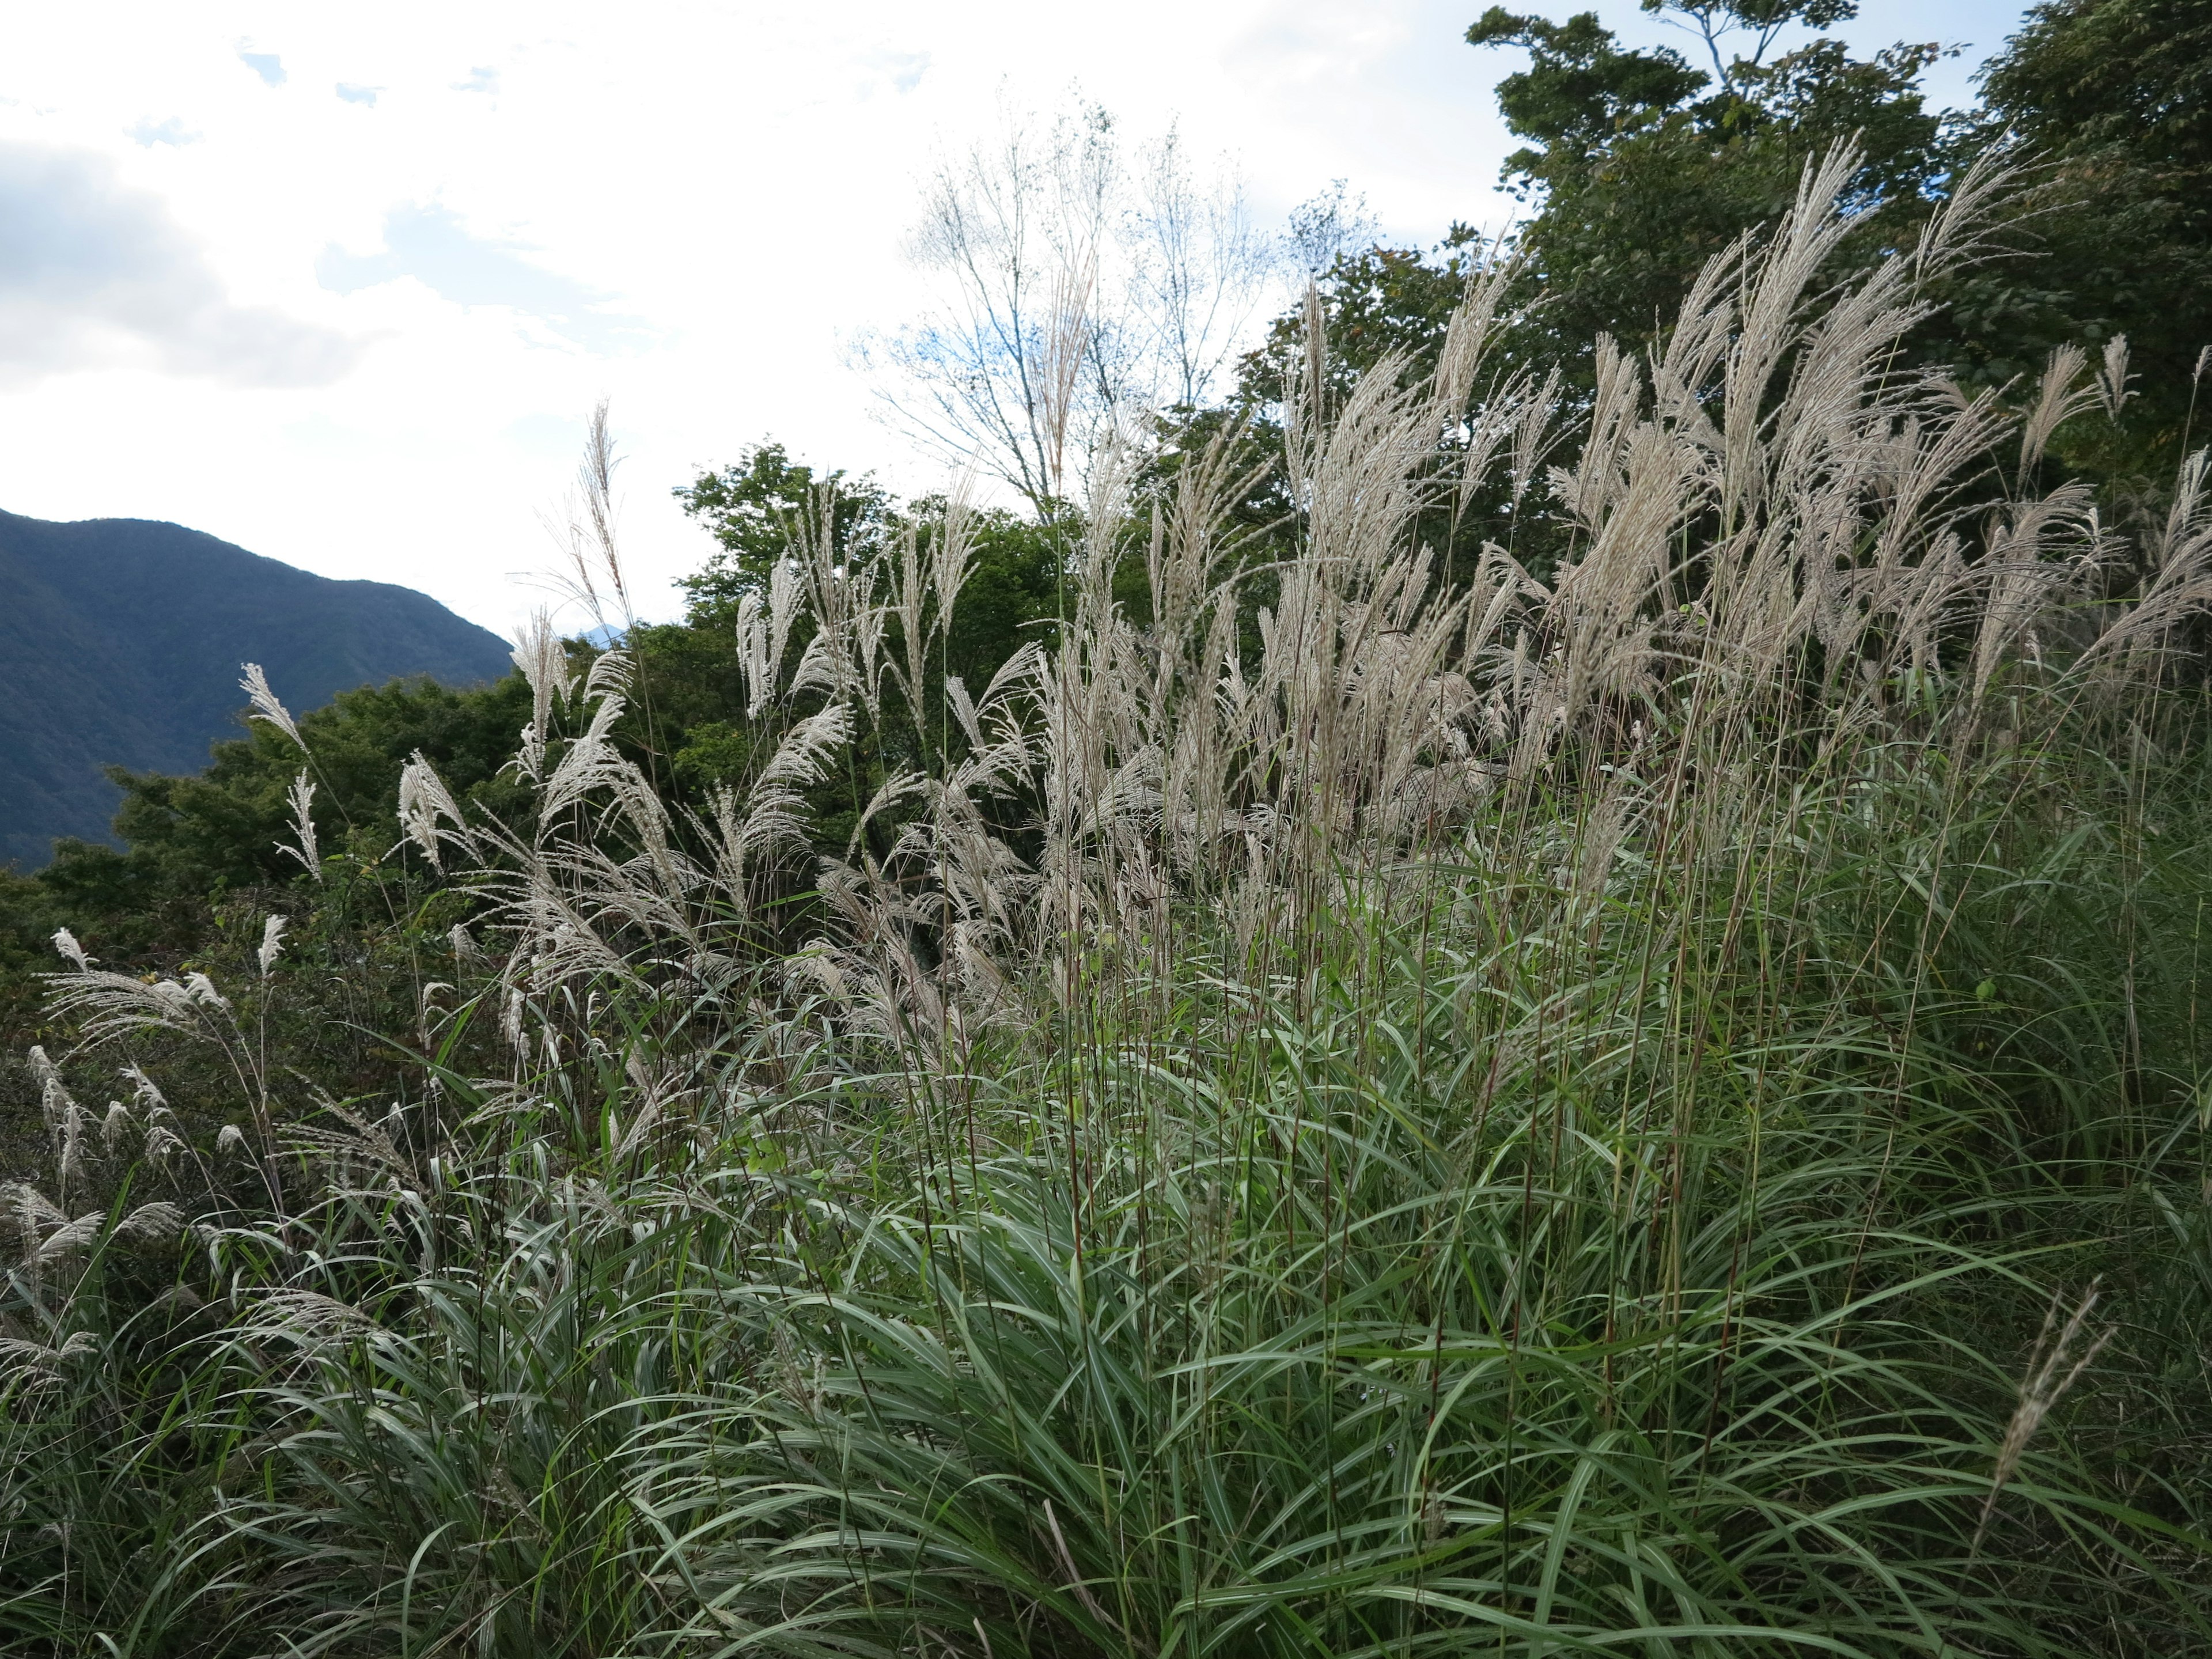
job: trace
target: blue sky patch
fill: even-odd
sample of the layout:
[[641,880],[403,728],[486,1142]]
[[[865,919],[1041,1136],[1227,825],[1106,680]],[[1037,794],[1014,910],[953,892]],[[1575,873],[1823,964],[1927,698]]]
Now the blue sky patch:
[[200,135],[187,129],[180,118],[173,116],[157,123],[149,118],[140,121],[130,130],[130,136],[140,145],[149,148],[160,143],[179,147],[197,141]]
[[288,77],[277,54],[252,52],[240,48],[237,54],[240,60],[256,73],[266,85],[273,88],[283,85]]
[[539,319],[565,337],[596,353],[611,353],[644,344],[649,332],[641,319],[605,309],[612,295],[594,290],[532,261],[524,247],[475,236],[449,209],[414,204],[394,209],[386,216],[383,252],[358,255],[331,245],[316,262],[320,285],[343,295],[401,277],[412,277],[448,301],[466,307],[506,307]]

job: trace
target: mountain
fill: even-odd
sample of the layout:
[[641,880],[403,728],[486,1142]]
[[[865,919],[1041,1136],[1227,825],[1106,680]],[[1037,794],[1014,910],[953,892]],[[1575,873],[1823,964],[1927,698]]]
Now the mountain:
[[174,524],[131,519],[58,523],[0,513],[0,666],[9,708],[0,717],[0,861],[31,869],[46,861],[57,836],[104,839],[120,794],[100,773],[103,766],[190,774],[206,765],[213,741],[239,734],[240,663],[260,662],[277,694],[296,714],[354,687],[421,673],[458,686],[498,678],[510,668],[507,643],[421,593],[392,584],[323,578]]

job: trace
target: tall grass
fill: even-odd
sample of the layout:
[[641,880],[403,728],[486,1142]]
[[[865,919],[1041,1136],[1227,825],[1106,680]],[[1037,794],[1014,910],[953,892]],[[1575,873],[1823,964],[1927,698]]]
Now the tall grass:
[[[22,1651],[152,1654],[2061,1655],[2195,1651],[2210,1635],[2204,1507],[2212,1240],[2197,1017],[2208,848],[2202,753],[2169,664],[2212,590],[2201,459],[2139,543],[2117,537],[2076,491],[2026,489],[2051,427],[2124,397],[2125,363],[2063,356],[2019,410],[1895,368],[1925,274],[1972,252],[1978,176],[1919,249],[1838,295],[1806,291],[1838,235],[1838,156],[1778,229],[1717,259],[1651,360],[1601,348],[1592,406],[1486,365],[1499,278],[1474,284],[1431,376],[1386,362],[1340,398],[1318,331],[1285,391],[1297,555],[1260,570],[1230,532],[1239,459],[1226,439],[1146,499],[1133,452],[1097,458],[1072,615],[981,690],[932,666],[967,574],[962,513],[865,567],[811,547],[744,608],[738,632],[762,763],[696,818],[672,812],[615,745],[627,665],[610,653],[580,682],[547,631],[517,650],[537,699],[514,769],[535,805],[512,824],[465,811],[422,763],[398,803],[404,844],[478,904],[429,1007],[422,1092],[404,1102],[287,1103],[233,1000],[210,981],[149,984],[73,961],[56,1000],[110,1043],[152,1028],[218,1042],[240,1066],[240,1121],[210,1149],[183,1145],[151,1080],[97,1121],[50,1075],[55,1169],[9,1193],[22,1249],[9,1281],[0,1629]],[[1492,542],[1468,582],[1445,581],[1417,529],[1492,487],[1571,524],[1570,559],[1535,572]],[[888,770],[842,857],[817,855],[807,803],[840,757],[873,743]],[[499,1027],[508,1069],[465,1076],[451,1060],[465,1028]],[[1141,627],[1111,597],[1128,559],[1148,577]]]

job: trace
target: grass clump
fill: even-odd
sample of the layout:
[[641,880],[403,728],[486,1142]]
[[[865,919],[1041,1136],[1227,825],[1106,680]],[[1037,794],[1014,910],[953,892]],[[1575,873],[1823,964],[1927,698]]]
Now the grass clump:
[[[234,1115],[202,1145],[139,1068],[132,1099],[95,1118],[64,1062],[42,1073],[53,1164],[13,1189],[0,1632],[19,1650],[149,1654],[2064,1655],[2190,1651],[2207,1638],[2204,1346],[2212,1294],[2197,1005],[2208,840],[2201,744],[2173,664],[2212,588],[2201,464],[2142,546],[2124,545],[2071,493],[2014,495],[2024,445],[2093,389],[2069,357],[2026,423],[1893,365],[1927,275],[1972,243],[1972,178],[1921,247],[1839,295],[1806,291],[1838,236],[1838,156],[1774,236],[1716,260],[1661,350],[1633,361],[1601,343],[1591,404],[1485,365],[1504,279],[1474,285],[1431,377],[1385,362],[1340,400],[1318,337],[1285,392],[1297,556],[1255,572],[1224,526],[1240,486],[1234,443],[1186,458],[1150,500],[1135,457],[1098,458],[1069,615],[977,690],[937,666],[968,570],[962,508],[865,570],[819,547],[738,603],[758,765],[696,818],[673,813],[609,738],[629,691],[620,653],[580,677],[547,635],[517,653],[534,693],[506,817],[457,801],[426,762],[400,782],[401,858],[468,912],[423,1002],[412,1093],[341,1101],[278,1074],[256,1039],[283,930],[264,934],[258,988],[64,970],[56,996],[102,1054],[212,1041],[236,1074]],[[1498,490],[1559,514],[1571,558],[1537,573],[1494,542],[1467,582],[1440,577],[1414,527]],[[851,744],[902,718],[924,729],[855,819],[842,857],[817,857],[809,798]],[[1112,589],[1133,557],[1147,573],[1141,627]]]

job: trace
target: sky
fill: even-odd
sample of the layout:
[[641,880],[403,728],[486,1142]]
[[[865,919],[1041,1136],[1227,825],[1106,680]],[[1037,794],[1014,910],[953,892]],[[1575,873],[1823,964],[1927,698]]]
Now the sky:
[[[561,554],[551,537],[592,406],[607,398],[620,453],[621,538],[641,615],[676,615],[675,580],[709,550],[669,491],[769,436],[813,464],[871,471],[908,494],[944,487],[944,465],[902,441],[854,359],[855,341],[915,318],[928,300],[907,241],[931,161],[983,136],[1008,105],[1051,111],[1079,97],[1107,107],[1136,140],[1175,126],[1200,167],[1237,173],[1263,226],[1341,179],[1394,243],[1431,244],[1455,219],[1499,229],[1512,211],[1495,181],[1510,148],[1489,90],[1521,56],[1462,43],[1479,0],[1121,0],[1111,9],[983,0],[846,0],[829,4],[382,0],[377,6],[80,1],[0,12],[0,508],[43,518],[141,517],[175,520],[325,575],[404,583],[504,634],[541,603]],[[1962,47],[1929,78],[1939,102],[1970,102],[1972,69],[2019,25],[2019,5],[1867,0],[1844,34],[1862,50],[1904,38]],[[1599,0],[1601,15],[1634,44],[1696,45],[1625,0]]]

